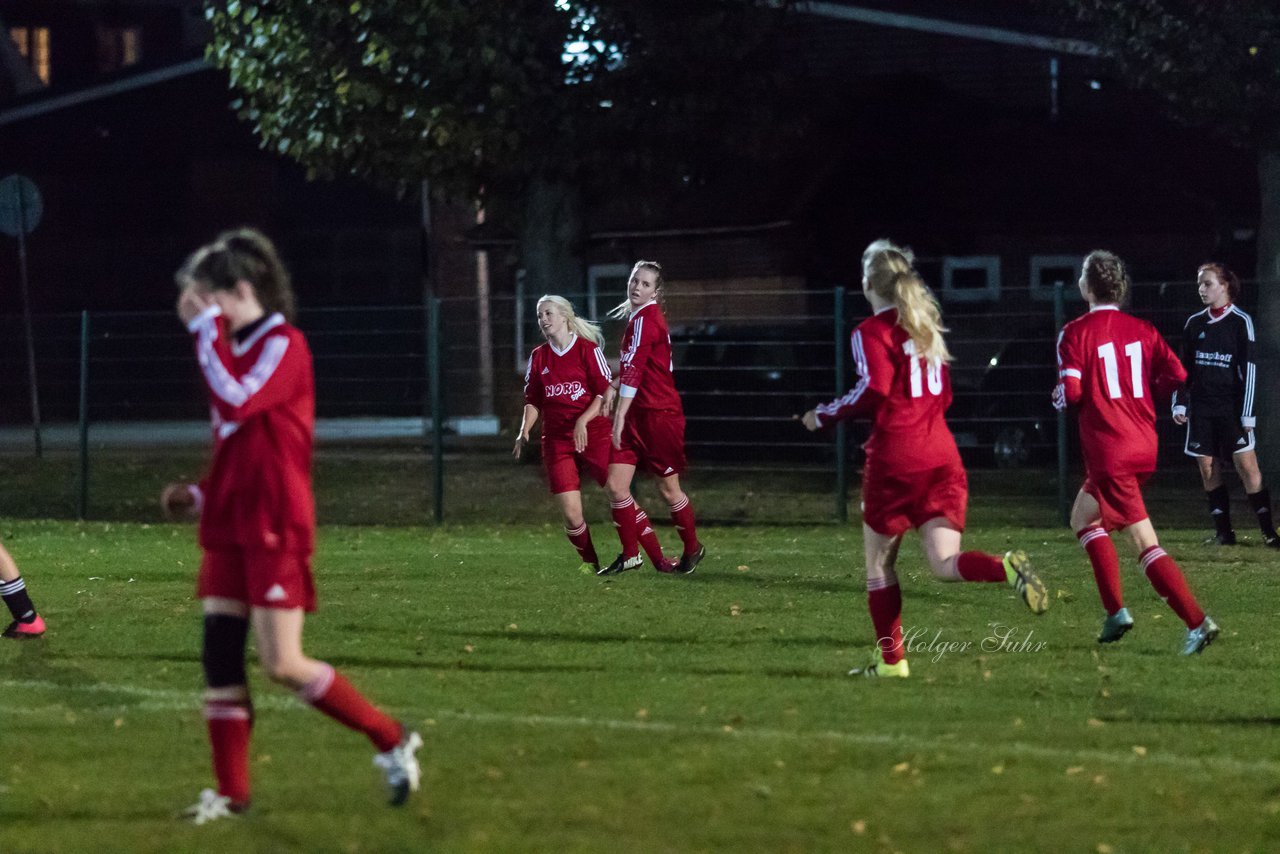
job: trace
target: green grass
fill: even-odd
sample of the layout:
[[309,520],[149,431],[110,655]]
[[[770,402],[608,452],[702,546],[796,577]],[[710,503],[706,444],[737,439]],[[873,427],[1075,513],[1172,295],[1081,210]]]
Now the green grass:
[[[1138,627],[1114,648],[1095,645],[1101,611],[1081,549],[1065,529],[1000,526],[1004,505],[978,505],[967,546],[992,551],[1028,547],[1056,595],[1048,615],[1032,618],[1003,585],[944,585],[928,577],[914,538],[899,559],[907,628],[971,647],[939,656],[916,649],[910,681],[875,683],[844,676],[870,649],[857,531],[838,526],[707,528],[710,557],[692,578],[632,572],[609,584],[581,574],[545,497],[531,510],[548,524],[416,528],[334,527],[323,530],[317,561],[322,609],[308,621],[307,650],[339,667],[374,699],[421,729],[425,739],[423,792],[402,810],[384,807],[367,741],[321,717],[250,671],[259,712],[253,750],[255,809],[243,820],[193,829],[172,818],[211,778],[199,705],[199,617],[191,586],[198,553],[188,526],[15,521],[0,526],[52,628],[42,641],[0,644],[0,852],[345,851],[1270,851],[1280,847],[1278,652],[1271,639],[1276,556],[1253,544],[1222,552],[1201,546],[1199,529],[1165,531],[1164,542],[1224,631],[1219,642],[1194,660],[1176,655],[1185,630],[1143,581],[1122,544],[1128,599]],[[994,620],[1039,649],[982,650]],[[602,554],[613,534],[597,525]]]

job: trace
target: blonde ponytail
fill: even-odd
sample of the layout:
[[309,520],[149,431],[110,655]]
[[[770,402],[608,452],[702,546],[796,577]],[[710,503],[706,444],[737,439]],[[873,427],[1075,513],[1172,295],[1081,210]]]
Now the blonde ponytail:
[[924,357],[929,364],[948,363],[953,360],[943,336],[948,330],[942,325],[940,306],[923,281],[914,271],[895,274],[892,286],[895,294],[894,302],[898,310],[898,323],[909,335],[915,346],[916,353]]
[[[648,269],[654,272],[656,277],[656,285],[655,298],[661,306],[663,302],[664,279],[661,266],[657,261],[639,260],[634,265],[628,279],[628,291],[631,280],[640,269]],[[613,319],[626,319],[632,310],[629,298],[624,298],[622,302],[606,313],[607,317]]]
[[543,303],[549,303],[555,306],[565,319],[569,331],[580,337],[592,341],[599,347],[604,347],[604,337],[599,325],[576,315],[572,303],[559,295],[544,295],[536,302],[535,313]]
[[863,255],[863,274],[869,288],[880,298],[896,307],[898,311],[898,324],[906,331],[913,342],[916,352],[929,362],[938,364],[953,361],[942,335],[948,331],[942,324],[940,305],[913,267],[914,255],[909,248],[900,247],[885,238],[870,243]]

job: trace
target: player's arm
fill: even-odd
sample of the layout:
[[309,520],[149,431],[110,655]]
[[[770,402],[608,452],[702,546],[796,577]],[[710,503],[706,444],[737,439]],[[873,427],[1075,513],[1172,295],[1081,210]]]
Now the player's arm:
[[611,385],[612,375],[606,358],[598,346],[591,346],[585,357],[586,383],[588,390],[593,396],[591,403],[575,422],[574,433],[575,448],[578,453],[584,451],[588,445],[587,425],[604,411],[608,394],[613,390]]
[[624,396],[620,394],[616,402],[616,409],[613,416],[612,439],[612,444],[615,449],[621,449],[621,439],[626,418],[635,396]]
[[[628,350],[622,354],[620,361],[620,382],[618,394],[621,399],[634,398],[642,384],[646,375],[649,359],[660,332],[658,325],[650,321],[646,323],[646,318],[642,315],[634,318],[633,334]],[[620,401],[618,407],[620,411],[622,406]]]
[[580,453],[588,448],[588,426],[593,419],[599,416],[603,406],[603,396],[596,396],[575,422],[573,434],[575,450]]
[[238,422],[293,401],[303,386],[310,369],[310,359],[304,345],[285,334],[268,334],[255,363],[242,376],[236,376],[229,368],[229,346],[225,332],[216,318],[205,311],[188,326],[195,338],[198,363],[215,406],[225,421]]
[[512,455],[518,460],[529,439],[529,434],[539,418],[540,410],[544,403],[544,390],[540,381],[535,377],[534,368],[534,357],[532,353],[527,364],[525,379],[524,395],[525,403]]
[[1083,397],[1083,364],[1076,354],[1077,346],[1074,336],[1069,336],[1066,327],[1058,336],[1057,349],[1057,356],[1059,379],[1052,396],[1053,407],[1060,411],[1071,405],[1077,405]]
[[835,422],[852,418],[872,417],[890,391],[893,377],[893,366],[886,342],[878,337],[869,338],[863,335],[861,330],[855,330],[851,336],[851,349],[858,381],[844,396],[816,407],[802,416],[803,425],[811,431]]
[[1158,401],[1168,397],[1186,384],[1188,375],[1181,359],[1173,351],[1164,339],[1153,327],[1151,337],[1152,364],[1150,381],[1152,392]]
[[1193,336],[1190,330],[1191,321],[1196,315],[1192,315],[1184,325],[1183,333],[1179,348],[1179,358],[1184,370],[1188,376],[1188,380],[1173,392],[1172,403],[1172,414],[1174,422],[1180,425],[1186,423],[1188,406],[1190,401],[1190,381],[1194,368],[1194,351]]
[[1249,432],[1255,428],[1256,422],[1254,407],[1257,371],[1254,359],[1254,332],[1251,321],[1241,318],[1238,353],[1237,357],[1243,383],[1243,401],[1240,419],[1242,428]]

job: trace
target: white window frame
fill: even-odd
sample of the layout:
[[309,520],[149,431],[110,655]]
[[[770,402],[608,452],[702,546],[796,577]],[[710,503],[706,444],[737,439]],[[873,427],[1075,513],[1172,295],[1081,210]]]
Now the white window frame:
[[[601,316],[599,309],[598,281],[602,279],[621,278],[626,281],[630,274],[633,265],[615,264],[598,264],[589,266],[587,277],[587,316],[596,322],[600,322]],[[619,302],[625,296],[625,288],[618,295]]]
[[[999,300],[1001,292],[1001,256],[989,255],[978,256],[944,256],[942,264],[942,294],[945,299],[957,302],[982,302]],[[987,285],[982,288],[957,288],[952,285],[952,277],[956,270],[985,270],[987,277]]]

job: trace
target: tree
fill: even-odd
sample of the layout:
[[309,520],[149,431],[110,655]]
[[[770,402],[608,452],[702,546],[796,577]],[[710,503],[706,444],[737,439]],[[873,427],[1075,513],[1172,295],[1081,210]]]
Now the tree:
[[207,55],[229,75],[240,96],[233,106],[252,123],[264,146],[297,159],[313,176],[355,175],[404,192],[427,179],[437,191],[482,202],[488,215],[517,223],[527,280],[534,293],[582,280],[581,247],[585,201],[625,173],[667,176],[695,168],[696,159],[720,157],[726,148],[760,148],[776,79],[765,60],[787,4],[773,0],[371,0],[316,4],[310,0],[232,0],[207,10],[215,34]]
[[[1110,0],[1049,0],[1091,28],[1096,41],[1128,83],[1161,96],[1178,119],[1213,131],[1257,150],[1261,211],[1257,228],[1258,313],[1263,384],[1268,392],[1259,396],[1268,413],[1280,413],[1280,259],[1280,6],[1272,0],[1137,0],[1122,3]],[[1262,459],[1275,472],[1280,465],[1280,441],[1268,441],[1275,428],[1260,435],[1271,450]]]

